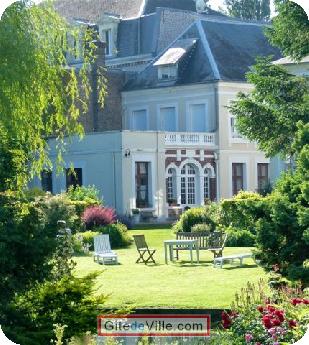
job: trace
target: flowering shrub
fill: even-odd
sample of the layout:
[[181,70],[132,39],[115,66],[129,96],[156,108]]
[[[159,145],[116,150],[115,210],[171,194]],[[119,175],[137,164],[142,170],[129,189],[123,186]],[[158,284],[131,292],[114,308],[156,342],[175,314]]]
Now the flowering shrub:
[[222,325],[224,332],[230,335],[229,341],[230,345],[246,344],[251,345],[268,345],[291,344],[302,338],[306,331],[309,320],[309,300],[303,296],[301,290],[287,288],[283,288],[279,290],[268,290],[266,285],[261,280],[257,286],[248,283],[247,289],[242,289],[241,294],[237,294],[231,311],[222,311]]
[[83,212],[82,219],[85,225],[87,230],[91,230],[97,227],[105,226],[111,224],[115,223],[117,218],[116,215],[115,210],[111,208],[98,206],[93,206],[89,207]]

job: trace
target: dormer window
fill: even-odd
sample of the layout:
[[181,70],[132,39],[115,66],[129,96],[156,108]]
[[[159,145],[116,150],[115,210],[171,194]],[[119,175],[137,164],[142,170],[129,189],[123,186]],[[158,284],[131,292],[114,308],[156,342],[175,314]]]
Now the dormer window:
[[179,67],[184,59],[195,44],[197,40],[193,38],[188,39],[181,39],[174,43],[172,47],[168,48],[159,58],[153,65],[153,66],[157,67],[158,73],[158,81],[173,81],[177,80]]
[[162,65],[158,67],[158,79],[164,81],[173,80],[177,79],[178,66],[177,64],[175,65]]
[[106,56],[111,56],[112,54],[112,30],[110,29],[105,29],[107,30],[102,30],[102,40],[105,44],[106,45],[105,50]]

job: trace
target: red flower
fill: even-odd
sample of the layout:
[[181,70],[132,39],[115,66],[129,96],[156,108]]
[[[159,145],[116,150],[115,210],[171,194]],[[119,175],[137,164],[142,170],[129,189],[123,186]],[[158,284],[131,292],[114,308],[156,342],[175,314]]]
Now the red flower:
[[262,319],[263,323],[265,327],[265,328],[269,329],[272,328],[273,324],[272,323],[271,316],[269,315],[264,315]]
[[297,324],[296,320],[289,320],[288,323],[290,328],[293,328],[297,326]]
[[280,321],[281,322],[285,321],[284,320],[284,312],[281,310],[275,310],[274,313]]
[[307,305],[309,304],[309,299],[303,299],[303,303]]
[[222,317],[222,324],[225,329],[229,328],[230,327],[232,322],[231,323],[231,318],[229,314],[227,312],[223,311],[221,315]]
[[268,305],[267,308],[267,310],[271,313],[275,312],[276,308],[270,305]]
[[304,301],[302,299],[298,298],[293,298],[291,301],[291,303],[295,306],[298,304],[300,304]]
[[231,325],[231,321],[227,320],[223,320],[222,323],[224,328],[226,329],[230,328]]
[[263,313],[264,311],[264,307],[262,306],[258,306],[257,309],[260,313]]
[[281,321],[277,318],[273,318],[271,321],[272,325],[275,326],[280,326],[281,325]]

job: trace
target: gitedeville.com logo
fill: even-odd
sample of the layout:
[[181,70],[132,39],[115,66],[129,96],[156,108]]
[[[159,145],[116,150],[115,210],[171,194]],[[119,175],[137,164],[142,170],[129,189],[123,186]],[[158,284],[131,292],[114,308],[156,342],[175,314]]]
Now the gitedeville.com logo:
[[98,316],[98,336],[105,337],[141,337],[145,336],[160,337],[210,337],[210,315],[195,314],[187,315],[174,314],[172,315],[167,314],[163,315],[141,314],[134,314],[130,315],[102,315]]

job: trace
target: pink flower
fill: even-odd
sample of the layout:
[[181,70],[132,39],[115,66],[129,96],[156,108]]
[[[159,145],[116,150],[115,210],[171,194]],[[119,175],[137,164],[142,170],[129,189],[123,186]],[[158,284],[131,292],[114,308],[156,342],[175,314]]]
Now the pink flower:
[[267,331],[272,335],[276,334],[276,328],[272,327],[274,328],[271,328]]
[[245,340],[247,343],[251,342],[251,341],[253,338],[252,334],[249,333],[245,335]]

